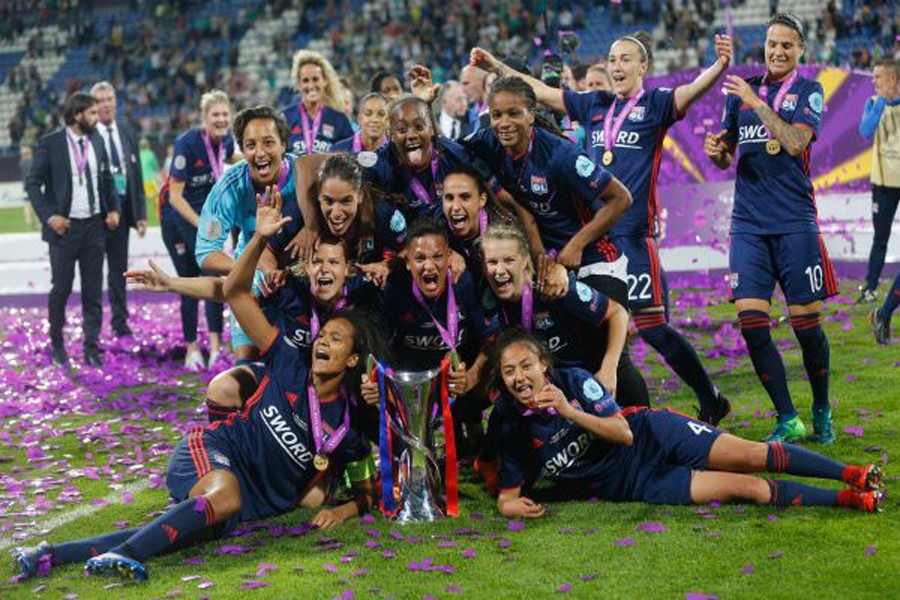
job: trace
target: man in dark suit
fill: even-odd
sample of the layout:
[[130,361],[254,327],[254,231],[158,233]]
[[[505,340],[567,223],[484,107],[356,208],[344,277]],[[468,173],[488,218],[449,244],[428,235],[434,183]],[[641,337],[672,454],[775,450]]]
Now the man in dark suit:
[[85,363],[95,366],[103,365],[97,344],[102,321],[102,274],[105,237],[105,229],[115,229],[119,222],[119,208],[110,166],[102,139],[95,131],[99,113],[96,100],[87,93],[75,93],[66,100],[63,111],[66,126],[41,138],[35,151],[32,168],[26,179],[27,194],[42,224],[42,238],[48,242],[52,277],[52,285],[48,301],[50,330],[54,363],[65,366],[68,362],[63,335],[66,302],[71,292],[77,262],[81,279]]
[[111,308],[111,324],[116,337],[122,337],[132,334],[127,322],[128,316],[125,278],[123,274],[128,267],[128,257],[130,228],[135,228],[140,238],[145,235],[147,226],[146,205],[143,188],[143,178],[137,139],[133,130],[126,122],[116,122],[117,105],[115,89],[108,81],[100,81],[91,88],[91,93],[98,103],[99,115],[98,131],[103,140],[105,149],[109,160],[121,213],[120,226],[106,233],[106,248],[108,296]]

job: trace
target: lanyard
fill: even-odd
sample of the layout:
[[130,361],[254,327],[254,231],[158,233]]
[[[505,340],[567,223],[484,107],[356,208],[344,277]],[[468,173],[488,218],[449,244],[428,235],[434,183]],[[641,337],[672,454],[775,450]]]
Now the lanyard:
[[[533,327],[533,289],[530,282],[523,282],[522,296],[520,302],[521,313],[520,318],[522,326],[530,332]],[[510,320],[504,308],[503,313],[506,326]]]
[[[316,308],[316,299],[313,288],[312,281],[310,284],[311,306],[310,328],[311,334],[311,340],[315,340],[320,328],[320,320]],[[345,284],[342,289],[339,298],[336,303],[334,311],[339,311],[345,308],[347,304],[347,288]]]
[[224,158],[225,148],[224,137],[219,143],[218,156],[214,153],[209,135],[206,131],[202,131],[201,135],[214,179],[216,180],[220,179],[224,171]]
[[350,428],[350,423],[349,406],[345,404],[343,422],[329,437],[323,444],[323,430],[321,413],[321,409],[317,394],[311,382],[307,387],[308,393],[308,400],[312,433],[317,454],[329,454],[337,447],[346,435]]
[[302,130],[305,144],[305,153],[311,153],[314,151],[313,146],[314,142],[317,137],[325,107],[321,107],[318,113],[313,121],[312,128],[310,128],[309,117],[307,112],[302,102],[299,105],[299,110],[301,117]]
[[630,98],[621,112],[618,117],[614,117],[618,99],[614,99],[607,113],[604,123],[604,149],[607,151],[612,151],[619,133],[625,121],[644,94],[644,90],[642,88],[637,94]]
[[88,157],[91,146],[91,142],[88,136],[83,136],[82,138],[85,142],[83,152],[81,149],[71,131],[67,129],[66,134],[69,145],[74,157],[77,171],[80,181],[82,180],[88,163]]
[[443,340],[451,350],[455,350],[457,345],[458,325],[458,318],[454,288],[452,282],[452,275],[448,269],[447,276],[447,328],[443,327],[431,311],[415,281],[412,282],[412,293],[416,300],[426,311],[437,329]]
[[[363,149],[361,136],[361,132],[357,131],[353,136],[352,149],[352,154],[359,154]],[[387,141],[387,137],[383,136],[381,144],[377,147],[384,145]]]
[[[779,111],[784,98],[790,89],[797,77],[797,72],[795,69],[790,77],[783,83],[776,95],[772,108],[777,115]],[[759,98],[766,104],[768,97],[768,84],[764,82],[769,75],[763,77],[764,85],[761,85],[759,89]]]
[[[432,202],[432,197],[415,174],[413,174],[410,180],[410,185],[414,194],[421,203],[429,206]],[[436,187],[439,167],[439,157],[436,149],[432,146],[432,158],[431,162],[432,184]]]

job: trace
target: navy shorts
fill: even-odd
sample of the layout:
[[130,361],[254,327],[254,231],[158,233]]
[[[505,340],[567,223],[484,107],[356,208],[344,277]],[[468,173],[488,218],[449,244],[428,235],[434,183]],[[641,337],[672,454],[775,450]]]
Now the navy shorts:
[[630,448],[631,460],[627,470],[625,487],[631,500],[655,504],[691,504],[691,480],[693,470],[705,470],[712,445],[723,431],[707,424],[667,409],[638,408],[623,410],[635,439]]
[[[203,428],[196,428],[180,440],[168,461],[166,472],[166,485],[171,497],[178,503],[188,498],[191,490],[199,480],[213,470],[224,469],[230,471],[240,478],[236,472],[231,469],[231,459],[205,437]],[[225,522],[224,532],[231,531],[238,523],[240,519],[239,515],[235,515]],[[242,500],[243,505],[244,486],[241,482]]]
[[618,237],[613,240],[622,255],[627,256],[628,262],[627,270],[628,300],[628,308],[633,311],[654,307],[665,306],[668,302],[668,290],[664,272],[661,266],[656,239],[651,237]]
[[792,233],[775,235],[732,234],[729,261],[729,297],[731,301],[742,299],[760,299],[770,302],[776,281],[779,284],[789,305],[804,305],[836,295],[839,291],[837,277],[820,234],[816,233]]

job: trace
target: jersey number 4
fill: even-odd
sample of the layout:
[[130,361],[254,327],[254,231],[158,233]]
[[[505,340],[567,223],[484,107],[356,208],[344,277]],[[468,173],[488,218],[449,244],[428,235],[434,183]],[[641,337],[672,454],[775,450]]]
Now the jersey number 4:
[[695,435],[701,435],[704,433],[712,433],[712,428],[705,424],[699,423],[692,421],[688,421],[687,424],[689,428],[693,431]]

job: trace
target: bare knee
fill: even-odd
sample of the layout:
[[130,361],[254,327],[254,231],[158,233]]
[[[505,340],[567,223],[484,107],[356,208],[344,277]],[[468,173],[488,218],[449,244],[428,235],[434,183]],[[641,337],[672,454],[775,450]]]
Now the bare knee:
[[252,371],[245,367],[239,366],[220,373],[210,382],[207,391],[207,398],[214,403],[220,406],[228,408],[241,408],[243,404],[243,400],[241,392],[241,380],[248,377],[253,378]]
[[242,499],[239,484],[235,475],[229,471],[220,469],[210,472],[198,481],[190,491],[190,497],[203,497],[205,501],[211,504],[215,518],[215,522],[221,522],[240,512]]

